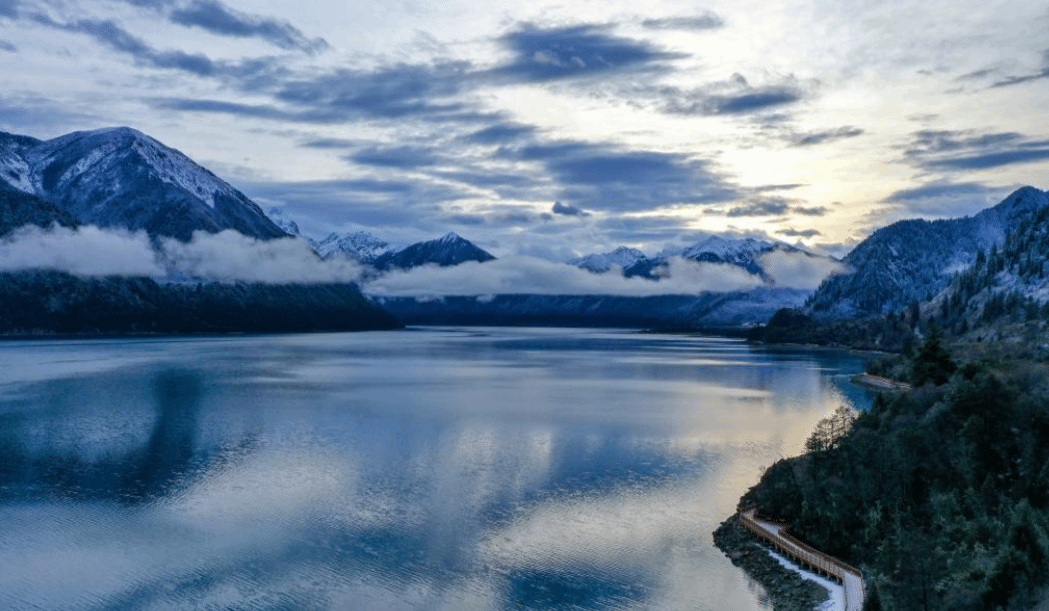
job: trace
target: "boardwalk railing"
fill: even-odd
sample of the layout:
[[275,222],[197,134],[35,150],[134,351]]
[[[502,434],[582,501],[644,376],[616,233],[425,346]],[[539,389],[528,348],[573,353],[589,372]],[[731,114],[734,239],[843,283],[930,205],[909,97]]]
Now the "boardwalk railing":
[[738,523],[758,537],[772,544],[777,550],[798,562],[803,566],[818,573],[834,579],[843,585],[846,611],[860,611],[864,605],[865,595],[861,571],[835,558],[806,545],[784,531],[784,525],[757,518],[752,508],[737,514]]

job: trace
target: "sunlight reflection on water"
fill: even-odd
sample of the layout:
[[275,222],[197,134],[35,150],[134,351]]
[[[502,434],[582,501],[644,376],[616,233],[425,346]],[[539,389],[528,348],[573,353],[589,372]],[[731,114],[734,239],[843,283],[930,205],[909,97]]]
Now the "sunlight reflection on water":
[[5,342],[0,345],[0,605],[4,609],[285,609],[765,609],[765,595],[712,546],[710,533],[772,460],[799,452],[814,422],[844,402],[864,409],[871,397],[847,384],[847,374],[859,371],[862,357],[828,351],[762,350],[732,340],[569,329],[425,329],[390,333],[74,342]]

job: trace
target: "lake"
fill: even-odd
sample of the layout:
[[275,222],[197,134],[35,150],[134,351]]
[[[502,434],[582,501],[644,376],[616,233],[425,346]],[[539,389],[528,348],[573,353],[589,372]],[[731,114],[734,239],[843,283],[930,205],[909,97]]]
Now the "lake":
[[475,610],[520,609],[769,609],[764,592],[713,546],[711,533],[773,460],[800,453],[815,423],[842,403],[865,410],[872,396],[847,381],[861,370],[863,356],[837,351],[754,347],[737,340],[586,329],[424,328],[395,332],[194,338],[0,341],[0,608],[100,610],[207,609],[422,609]]

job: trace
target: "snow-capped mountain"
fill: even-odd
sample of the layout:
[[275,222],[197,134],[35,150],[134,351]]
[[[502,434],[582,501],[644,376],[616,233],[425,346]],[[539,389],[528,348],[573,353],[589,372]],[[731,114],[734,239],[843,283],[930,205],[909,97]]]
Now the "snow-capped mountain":
[[716,235],[712,235],[682,250],[680,254],[683,258],[699,261],[706,261],[732,264],[745,266],[755,259],[756,255],[762,254],[784,245],[775,244],[770,242],[751,238],[737,239],[725,238]]
[[0,132],[0,180],[20,191],[27,193],[35,193],[30,178],[30,171],[29,166],[23,156],[23,151],[34,146],[41,144],[41,141],[26,136],[22,136]]
[[362,229],[341,234],[332,233],[326,238],[317,243],[315,249],[320,256],[325,259],[335,256],[343,256],[364,263],[371,264],[384,255],[390,252],[389,244],[367,231]]
[[286,214],[281,207],[272,207],[266,212],[266,216],[276,225],[287,234],[293,236],[301,237],[301,231],[297,223]]
[[227,183],[179,152],[134,129],[119,127],[72,133],[47,141],[0,133],[0,177],[13,187],[54,204],[85,224],[145,231],[154,236],[168,236],[187,241],[195,230],[214,232],[232,228],[246,235],[264,239],[282,237],[287,235],[263,214],[256,204]]
[[408,269],[422,265],[433,264],[444,267],[457,265],[469,261],[483,262],[493,260],[494,256],[453,232],[451,232],[438,239],[413,244],[399,251],[386,253],[375,260],[374,264],[377,269],[383,270],[393,268]]
[[641,260],[623,270],[625,275],[657,278],[663,275],[662,270],[670,257],[676,256],[697,262],[724,264],[734,265],[760,277],[768,283],[774,282],[760,262],[762,257],[775,251],[802,254],[812,257],[822,257],[788,244],[758,240],[751,238],[737,239],[711,235],[688,247],[678,250],[668,250],[655,257]]
[[830,277],[819,287],[808,303],[808,311],[819,318],[836,319],[880,314],[901,309],[913,302],[921,302],[940,292],[949,284],[954,273],[974,264],[978,253],[1003,244],[1006,234],[1024,219],[1049,205],[1049,194],[1032,187],[1023,187],[1009,196],[1002,202],[971,217],[932,221],[918,219],[901,221],[880,229],[855,247],[844,259],[852,272]]
[[622,270],[636,264],[640,261],[648,259],[642,251],[624,246],[621,246],[610,252],[598,254],[591,254],[568,261],[569,264],[597,273],[604,273],[615,267]]

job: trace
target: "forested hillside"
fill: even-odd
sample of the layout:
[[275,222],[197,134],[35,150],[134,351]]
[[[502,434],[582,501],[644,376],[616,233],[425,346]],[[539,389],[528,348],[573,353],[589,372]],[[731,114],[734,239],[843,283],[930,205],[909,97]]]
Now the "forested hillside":
[[[870,410],[860,414],[846,435],[831,440],[816,438],[834,427],[818,427],[806,456],[776,462],[741,500],[740,506],[756,505],[761,515],[792,523],[792,532],[817,548],[863,569],[869,595],[880,609],[929,610],[1029,609],[1049,603],[1049,440],[1049,368],[1045,364],[1004,360],[967,363],[949,376],[950,365],[929,355],[943,354],[941,349],[924,345],[910,367],[914,371],[931,368],[943,375],[926,376],[926,384],[909,393],[893,397],[880,395]],[[936,378],[950,380],[935,387]]]
[[160,284],[148,278],[79,278],[65,273],[41,271],[0,274],[0,334],[186,333],[334,331],[399,328],[400,322],[362,295],[355,286],[348,284],[272,285],[253,283]]
[[1035,188],[1025,187],[1016,191],[999,204],[972,217],[936,221],[916,220],[901,221],[880,229],[858,245],[843,259],[850,269],[848,273],[832,276],[825,280],[806,304],[808,313],[821,320],[841,320],[883,315],[907,307],[910,303],[929,300],[950,284],[953,274],[973,264],[980,251],[986,252],[1004,242],[1006,235],[1026,219],[1049,206],[1049,196]]

